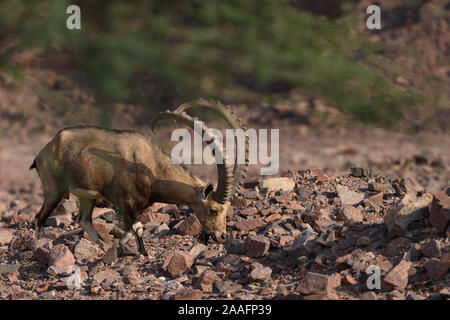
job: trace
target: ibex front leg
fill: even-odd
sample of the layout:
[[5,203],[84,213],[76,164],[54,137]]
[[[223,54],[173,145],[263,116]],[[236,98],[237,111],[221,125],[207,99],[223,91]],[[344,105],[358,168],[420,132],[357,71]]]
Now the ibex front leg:
[[145,256],[148,256],[142,238],[143,232],[143,228],[142,223],[134,219],[130,218],[130,214],[123,214],[125,228],[125,232],[124,234],[119,242],[119,246],[123,254],[127,255],[134,252],[134,250],[130,248],[127,244],[130,239],[134,236],[135,237],[139,253]]

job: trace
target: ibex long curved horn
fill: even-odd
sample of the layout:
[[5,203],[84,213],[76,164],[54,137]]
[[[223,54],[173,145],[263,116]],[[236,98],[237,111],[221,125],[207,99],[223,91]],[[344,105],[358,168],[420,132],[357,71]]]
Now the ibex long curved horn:
[[[231,195],[233,180],[233,173],[232,166],[228,162],[226,155],[225,147],[217,143],[217,141],[212,134],[208,131],[208,127],[202,122],[202,137],[205,133],[209,139],[214,145],[214,149],[221,150],[222,154],[223,163],[217,163],[218,175],[218,185],[216,191],[214,192],[213,199],[219,203],[223,204],[229,201]],[[171,119],[176,120],[191,127],[191,128],[195,130],[194,121],[197,120],[184,113],[178,113],[167,111],[158,114],[152,122],[151,126],[152,132],[156,123],[164,119]]]
[[[176,113],[180,113],[184,112],[189,109],[196,108],[208,108],[218,112],[226,121],[228,125],[235,129],[241,129],[245,131],[246,129],[243,125],[241,120],[237,117],[235,112],[228,106],[225,107],[221,102],[217,101],[208,100],[201,98],[194,101],[188,102],[182,105],[175,110]],[[237,149],[239,143],[236,143],[236,154],[235,163],[233,171],[233,175],[234,177],[232,185],[231,196],[233,196],[242,181],[246,176],[249,163],[249,145],[248,138],[244,133],[244,139],[245,143],[244,152],[245,161],[244,164],[238,162],[238,152],[242,151]],[[238,138],[236,136],[236,142],[238,142]]]

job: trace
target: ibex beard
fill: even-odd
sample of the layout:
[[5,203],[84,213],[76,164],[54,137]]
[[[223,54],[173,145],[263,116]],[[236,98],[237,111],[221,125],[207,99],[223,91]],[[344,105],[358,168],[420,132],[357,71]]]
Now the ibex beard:
[[[70,193],[78,197],[80,205],[79,223],[94,242],[99,242],[100,238],[92,223],[92,214],[96,199],[104,199],[112,203],[117,213],[123,216],[125,232],[119,242],[119,248],[127,251],[134,251],[126,244],[134,235],[140,254],[147,255],[142,237],[144,228],[137,218],[147,208],[156,202],[190,206],[203,226],[204,232],[201,239],[206,242],[210,236],[215,241],[222,242],[226,241],[226,216],[231,197],[235,192],[246,171],[246,164],[233,166],[225,162],[217,165],[218,171],[218,182],[216,190],[212,183],[206,183],[193,175],[183,167],[172,162],[169,156],[164,153],[153,138],[144,136],[136,132],[105,129],[93,126],[77,126],[63,129],[39,152],[30,169],[36,169],[42,183],[44,202],[35,220],[36,237],[40,237],[47,219],[63,198],[68,198]],[[158,115],[151,126],[163,119],[173,119],[193,127],[195,120],[183,112],[193,104],[184,104],[174,112],[165,112]],[[216,109],[223,114],[227,123],[236,128],[242,126],[239,120],[222,106],[205,100],[197,100],[194,105]],[[205,132],[208,128],[204,124],[201,131]],[[217,146],[216,150],[222,150],[225,155],[225,150]]]

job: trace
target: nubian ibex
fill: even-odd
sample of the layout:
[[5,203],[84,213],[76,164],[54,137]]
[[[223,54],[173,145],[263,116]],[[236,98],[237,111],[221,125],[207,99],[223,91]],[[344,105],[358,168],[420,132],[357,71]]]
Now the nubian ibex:
[[[218,175],[218,183],[215,191],[212,183],[206,183],[193,175],[183,166],[174,164],[169,156],[165,154],[153,137],[147,137],[134,131],[129,131],[106,129],[94,126],[75,126],[60,130],[52,140],[40,151],[30,168],[36,168],[43,187],[44,202],[35,220],[36,237],[41,237],[46,220],[63,198],[68,198],[70,193],[78,197],[80,206],[79,223],[95,243],[99,241],[99,236],[92,224],[92,214],[96,199],[105,199],[112,203],[116,212],[122,215],[125,227],[125,232],[119,243],[119,247],[130,250],[127,244],[134,234],[140,254],[147,255],[142,238],[143,226],[137,219],[138,215],[155,202],[187,205],[192,209],[204,227],[204,242],[210,237],[215,241],[222,242],[226,241],[226,213],[232,197],[246,174],[248,162],[248,140],[245,136],[245,163],[231,162],[227,157],[223,144],[217,142],[211,137],[215,150],[221,150],[223,163],[217,163]],[[160,120],[171,119],[194,128],[194,118],[186,114],[186,110],[196,107],[213,109],[234,129],[245,129],[233,111],[219,103],[201,99],[181,105],[173,112],[168,111],[157,114],[152,123],[152,129]],[[208,128],[202,123],[202,134],[208,134]]]

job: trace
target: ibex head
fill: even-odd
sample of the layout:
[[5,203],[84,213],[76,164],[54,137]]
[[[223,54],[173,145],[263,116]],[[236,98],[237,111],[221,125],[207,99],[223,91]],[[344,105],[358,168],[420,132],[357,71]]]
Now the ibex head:
[[[221,150],[221,155],[222,163],[217,163],[218,175],[218,183],[215,191],[213,184],[209,183],[200,187],[197,200],[190,205],[192,209],[202,224],[204,229],[204,242],[211,236],[215,241],[222,242],[226,241],[226,215],[230,203],[230,199],[235,193],[246,173],[248,162],[248,140],[245,136],[245,164],[234,163],[234,167],[227,158],[225,148],[223,144],[219,144],[215,137],[203,123],[201,134],[207,136],[214,146],[214,150]],[[202,99],[181,105],[175,112],[168,111],[158,114],[152,123],[152,130],[158,121],[165,119],[172,119],[189,126],[195,130],[194,123],[195,119],[186,114],[185,110],[196,107],[209,108],[220,114],[233,129],[244,129],[241,122],[229,108],[224,106],[218,102],[209,101]],[[236,150],[240,152],[239,148],[238,144]]]

